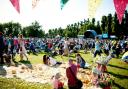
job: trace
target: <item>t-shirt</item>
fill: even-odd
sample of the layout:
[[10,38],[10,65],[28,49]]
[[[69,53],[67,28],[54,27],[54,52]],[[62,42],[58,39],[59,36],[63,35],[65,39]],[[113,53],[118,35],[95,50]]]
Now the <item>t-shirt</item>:
[[12,38],[8,40],[10,41],[9,42],[12,47],[14,44],[14,40]]
[[76,80],[72,74],[70,70],[70,68],[71,68],[75,76],[77,75],[77,66],[73,64],[71,66],[66,69],[66,75],[68,79],[68,85],[73,87],[74,85],[75,87],[76,81]]
[[95,50],[100,50],[100,43],[97,41],[95,44]]
[[59,81],[61,80],[55,79],[53,81],[53,85],[54,89],[57,89],[63,87],[63,83],[61,82]]
[[57,63],[56,60],[51,57],[49,57],[50,61],[49,59],[51,65],[55,65]]

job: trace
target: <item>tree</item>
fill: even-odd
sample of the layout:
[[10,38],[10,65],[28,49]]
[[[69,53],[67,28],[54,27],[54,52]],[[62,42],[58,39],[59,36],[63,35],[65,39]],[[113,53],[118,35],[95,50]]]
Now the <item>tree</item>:
[[62,28],[61,27],[58,29],[58,33],[60,36],[64,36],[64,33]]
[[9,22],[8,23],[4,23],[3,26],[4,31],[5,35],[9,36],[7,35],[12,34],[14,36],[18,36],[19,33],[21,33],[21,24],[17,23]]
[[13,35],[16,36],[18,36],[19,32],[20,34],[22,29],[21,28],[21,24],[17,23],[13,23],[13,27],[12,25],[13,29],[12,32],[13,30]]
[[24,37],[28,37],[27,31],[28,29],[29,28],[25,27],[23,28],[21,33],[22,33]]
[[128,35],[128,11],[126,9],[125,13],[124,24],[124,35]]
[[3,26],[4,25],[0,23],[0,32],[4,33],[2,32],[4,32]]
[[117,17],[117,14],[115,12],[114,17],[114,32],[117,37],[119,37],[120,32],[119,27],[119,21]]
[[109,39],[110,37],[111,32],[112,34],[112,15],[110,13],[108,16],[108,20],[107,23],[108,21],[107,25],[107,29],[108,31],[107,30],[108,36]]
[[41,25],[38,25],[40,24],[36,21],[34,22],[29,26],[25,27],[23,31],[27,31],[23,33],[25,34],[29,37],[44,37],[45,35],[45,33],[42,29]]
[[95,25],[95,18],[92,18],[92,24]]
[[52,30],[51,28],[48,32],[50,38],[54,37],[53,36]]
[[102,16],[101,25],[102,33],[107,33],[105,32],[106,28],[106,24],[107,18],[106,16]]
[[98,34],[102,34],[101,27],[100,28],[100,23],[101,22],[97,21],[96,31]]

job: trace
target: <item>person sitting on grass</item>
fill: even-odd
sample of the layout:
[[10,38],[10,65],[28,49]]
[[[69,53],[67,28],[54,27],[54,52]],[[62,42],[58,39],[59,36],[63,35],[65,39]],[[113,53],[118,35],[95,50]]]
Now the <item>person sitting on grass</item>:
[[46,55],[44,55],[43,58],[43,63],[50,66],[50,65],[53,66],[57,64],[62,64],[62,62],[57,62],[54,58],[50,57],[49,57]]
[[43,62],[45,65],[49,65],[50,64],[48,58],[47,60],[47,56],[45,54],[43,57]]
[[89,66],[90,65],[86,62],[85,61],[81,56],[82,55],[78,54],[76,55],[76,59],[77,65],[81,68],[88,68]]

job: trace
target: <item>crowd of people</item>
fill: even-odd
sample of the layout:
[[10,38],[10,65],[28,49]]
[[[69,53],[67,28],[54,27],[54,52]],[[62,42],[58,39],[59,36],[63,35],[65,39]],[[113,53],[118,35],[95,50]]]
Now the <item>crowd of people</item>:
[[[64,56],[68,56],[73,53],[76,53],[76,60],[77,65],[76,66],[71,58],[69,61],[69,66],[70,67],[66,68],[66,75],[68,79],[68,85],[69,89],[78,89],[80,88],[76,88],[75,81],[76,81],[77,71],[78,68],[88,68],[89,66],[89,65],[86,61],[86,59],[82,57],[79,53],[79,50],[84,50],[85,54],[86,53],[90,51],[94,59],[97,55],[101,56],[102,53],[107,54],[105,55],[109,57],[107,61],[107,63],[110,59],[110,54],[115,54],[118,59],[120,55],[120,54],[128,51],[128,43],[126,39],[122,40],[116,40],[116,41],[105,39],[99,39],[97,36],[96,39],[91,39],[73,38],[67,38],[63,39],[59,37],[59,38],[50,39],[50,38],[43,39],[37,38],[23,38],[23,35],[21,34],[18,35],[18,37],[14,36],[11,33],[8,37],[4,37],[2,33],[1,31],[0,34],[0,64],[4,64],[5,61],[3,57],[4,54],[11,55],[11,59],[14,59],[15,54],[20,54],[20,61],[23,61],[25,56],[28,61],[29,59],[27,53],[31,53],[36,54],[39,52],[43,51],[50,54],[51,55],[44,55],[43,58],[43,63],[49,66],[50,65],[54,66],[55,65],[62,64],[62,62],[56,61],[57,60],[53,58],[53,56],[60,55]],[[56,88],[56,84],[53,85],[55,85],[55,89],[61,89],[63,84],[61,82],[61,88]],[[58,78],[58,73],[55,78],[56,79],[55,83],[59,77]],[[128,60],[125,60],[125,62],[128,62]],[[60,82],[59,80],[58,82]]]
[[0,57],[1,61],[0,59],[0,64],[4,64],[4,60],[3,55],[6,54],[7,56],[11,56],[11,59],[14,59],[15,54],[18,53],[20,54],[20,59],[22,62],[24,55],[28,61],[27,51],[25,46],[26,44],[24,38],[23,40],[23,35],[21,34],[19,34],[18,38],[12,36],[12,34],[9,35],[9,37],[4,37],[2,33],[0,31]]

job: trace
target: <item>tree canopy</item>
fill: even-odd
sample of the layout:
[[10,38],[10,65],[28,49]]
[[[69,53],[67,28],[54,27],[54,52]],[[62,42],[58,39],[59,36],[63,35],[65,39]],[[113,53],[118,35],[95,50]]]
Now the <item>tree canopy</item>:
[[60,27],[61,28],[49,29],[48,33],[45,33],[45,32],[42,27],[39,23],[40,22],[35,21],[30,24],[29,26],[23,27],[22,27],[20,23],[9,22],[7,23],[0,23],[0,31],[4,33],[5,35],[9,35],[10,33],[14,35],[15,36],[19,36],[17,35],[21,33],[26,37],[40,37],[40,38],[44,37],[48,37],[53,38],[58,35],[62,36],[63,37],[77,37],[77,35],[83,35],[85,31],[90,29],[95,30],[98,34],[102,34],[107,33],[109,38],[110,35],[115,35],[120,38],[121,38],[125,35],[128,35],[128,14],[127,10],[126,10],[121,24],[119,24],[119,20],[118,20],[116,12],[114,15],[110,14],[109,14],[106,16],[102,16],[101,21],[96,21],[96,19],[94,18],[91,20],[89,19],[81,21],[71,24],[67,25],[68,26],[64,29]]

